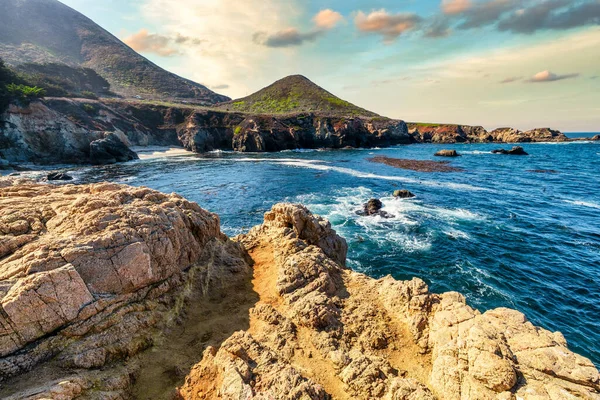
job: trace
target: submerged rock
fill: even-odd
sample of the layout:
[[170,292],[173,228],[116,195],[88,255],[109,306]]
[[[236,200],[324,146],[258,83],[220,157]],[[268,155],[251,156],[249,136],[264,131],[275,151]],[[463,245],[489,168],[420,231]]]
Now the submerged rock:
[[413,193],[408,190],[404,189],[402,190],[397,190],[393,192],[393,196],[397,198],[404,198],[402,199],[408,198],[412,198],[416,197]]
[[460,156],[457,152],[456,150],[441,150],[437,152],[436,151],[435,156],[442,157],[458,157]]
[[523,147],[518,146],[514,146],[511,150],[500,149],[492,150],[493,155],[494,154],[515,155],[528,155],[528,153],[524,151]]
[[124,162],[139,159],[138,155],[133,151],[128,148],[116,134],[110,133],[102,139],[94,141],[90,144],[90,162],[97,165],[112,164],[119,162]]

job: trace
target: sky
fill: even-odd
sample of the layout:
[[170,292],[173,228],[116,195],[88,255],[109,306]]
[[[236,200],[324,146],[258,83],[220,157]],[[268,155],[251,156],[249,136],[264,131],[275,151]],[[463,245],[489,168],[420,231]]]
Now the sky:
[[338,96],[379,114],[412,122],[436,122],[481,125],[489,129],[508,126],[524,129],[551,127],[569,132],[600,132],[600,0],[274,0],[60,0],[92,19],[147,58],[164,68],[233,98],[246,96],[288,75],[301,74]]

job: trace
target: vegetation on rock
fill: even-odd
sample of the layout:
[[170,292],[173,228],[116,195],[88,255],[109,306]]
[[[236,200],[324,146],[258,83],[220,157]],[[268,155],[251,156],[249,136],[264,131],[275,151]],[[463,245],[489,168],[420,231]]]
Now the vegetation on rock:
[[295,75],[284,78],[265,88],[245,98],[221,104],[219,108],[231,111],[259,114],[319,113],[330,115],[356,117],[361,116],[374,117],[378,114],[363,109],[337,97],[315,84],[305,77],[300,75]]

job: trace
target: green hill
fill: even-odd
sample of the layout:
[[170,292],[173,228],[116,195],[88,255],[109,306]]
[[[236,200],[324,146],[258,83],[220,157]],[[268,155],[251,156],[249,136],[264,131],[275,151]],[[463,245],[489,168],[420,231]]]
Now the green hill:
[[293,75],[282,79],[263,89],[249,96],[218,105],[220,109],[231,111],[250,113],[265,114],[312,113],[342,116],[364,116],[368,117],[377,116],[375,113],[365,110],[337,97],[314,83],[302,75]]
[[161,98],[187,99],[206,104],[212,104],[229,100],[226,96],[219,95],[201,85],[164,70],[137,53],[111,34],[83,15],[56,0],[0,0],[0,57],[8,64],[19,70],[19,65],[28,63],[43,64],[65,64],[71,67],[80,67],[92,69],[109,82],[112,91],[129,97],[138,95],[147,98]]

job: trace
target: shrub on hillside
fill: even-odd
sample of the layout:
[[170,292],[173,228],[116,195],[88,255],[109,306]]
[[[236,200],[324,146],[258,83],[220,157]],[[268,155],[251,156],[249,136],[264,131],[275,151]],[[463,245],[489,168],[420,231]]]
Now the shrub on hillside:
[[33,99],[40,98],[45,96],[45,89],[35,86],[28,86],[23,84],[9,83],[6,87],[9,97],[13,100],[25,105],[29,104]]

